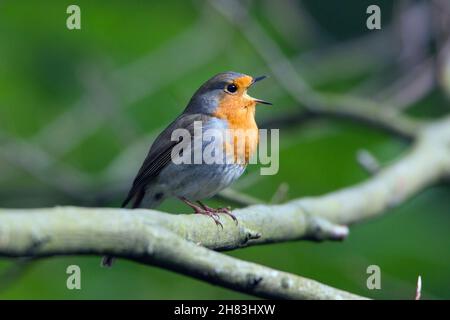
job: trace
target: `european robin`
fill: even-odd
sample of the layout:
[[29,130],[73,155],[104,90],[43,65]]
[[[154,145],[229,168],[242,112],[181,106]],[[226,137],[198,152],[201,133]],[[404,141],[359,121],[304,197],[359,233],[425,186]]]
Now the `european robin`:
[[[227,214],[237,222],[234,216],[228,208],[213,209],[200,201],[210,198],[231,184],[242,175],[248,163],[249,158],[257,148],[258,142],[258,129],[255,119],[255,107],[257,103],[266,104],[272,103],[249,96],[246,91],[256,82],[265,78],[265,76],[253,78],[247,75],[235,72],[224,72],[216,75],[204,83],[195,93],[184,110],[155,140],[134,180],[131,189],[121,207],[127,206],[132,200],[132,208],[146,207],[153,208],[157,206],[165,199],[169,197],[176,197],[194,209],[195,213],[207,215],[211,217],[217,225],[223,226],[218,219],[220,213]],[[201,140],[200,147],[202,151],[211,143],[220,150],[224,150],[225,157],[230,156],[230,150],[233,156],[222,163],[174,163],[172,151],[179,141],[173,141],[172,134],[176,129],[186,129],[194,140],[195,132],[194,123],[201,123],[202,134],[208,129],[221,130],[226,130],[231,133],[231,139],[205,141]],[[237,148],[237,132],[245,132],[244,148]],[[113,257],[104,257],[103,265],[111,265]],[[195,147],[190,151],[196,151]]]

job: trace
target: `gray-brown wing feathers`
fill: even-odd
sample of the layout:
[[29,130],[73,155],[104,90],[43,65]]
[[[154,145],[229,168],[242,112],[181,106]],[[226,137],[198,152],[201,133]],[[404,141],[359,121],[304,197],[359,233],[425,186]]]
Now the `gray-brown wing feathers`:
[[124,207],[134,198],[133,208],[138,207],[140,204],[145,194],[145,189],[149,182],[158,176],[161,171],[171,160],[171,154],[173,147],[179,142],[175,141],[171,141],[172,132],[176,129],[183,128],[189,130],[192,134],[194,121],[206,121],[211,118],[207,115],[197,114],[182,114],[174,121],[156,138],[149,151],[146,158],[134,180],[133,184],[125,200],[121,206]]

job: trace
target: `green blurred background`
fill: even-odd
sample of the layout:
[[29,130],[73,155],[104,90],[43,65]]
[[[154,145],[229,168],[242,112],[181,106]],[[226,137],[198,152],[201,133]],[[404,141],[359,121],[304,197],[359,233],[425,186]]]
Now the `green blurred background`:
[[[258,109],[257,116],[260,123],[297,111],[303,106],[271,71],[284,61],[290,61],[294,72],[317,92],[345,94],[401,105],[392,89],[405,77],[416,78],[410,73],[434,57],[437,40],[430,27],[433,1],[268,1],[75,1],[1,1],[0,9],[0,207],[47,207],[56,205],[119,206],[154,136],[180,113],[195,90],[206,80],[218,72],[232,70],[254,75],[266,74],[272,77],[252,89],[252,95],[274,102],[275,107]],[[450,298],[449,209],[450,188],[446,184],[430,188],[384,216],[352,227],[349,238],[341,243],[294,242],[247,248],[225,253],[236,257],[311,278],[336,287],[374,298],[413,299],[418,274],[423,278],[423,298],[441,299]],[[370,150],[383,165],[388,165],[408,150],[408,142],[365,125],[347,121],[319,119],[280,129],[280,170],[276,176],[259,176],[258,166],[252,166],[233,188],[268,202],[280,188],[287,191],[280,201],[304,196],[319,195],[363,181],[369,177],[357,163],[355,154],[362,149]],[[26,265],[10,259],[0,259],[0,299],[217,299],[250,297],[159,269],[121,260],[110,271],[99,267],[99,257],[53,257]],[[450,111],[448,100],[435,83],[408,104],[408,113],[420,117],[438,117]],[[369,31],[366,27],[366,9],[369,4],[379,4],[382,12],[382,30]],[[66,285],[66,267],[72,264],[80,265],[82,274],[81,290],[67,290]],[[80,5],[82,30],[66,29],[66,7],[71,4]],[[373,264],[379,265],[382,272],[382,290],[368,290],[366,268]],[[175,213],[189,212],[185,205],[168,200],[160,209]],[[278,49],[273,60],[267,48]],[[227,18],[227,12],[232,13],[235,24]],[[225,204],[213,199],[210,204]]]

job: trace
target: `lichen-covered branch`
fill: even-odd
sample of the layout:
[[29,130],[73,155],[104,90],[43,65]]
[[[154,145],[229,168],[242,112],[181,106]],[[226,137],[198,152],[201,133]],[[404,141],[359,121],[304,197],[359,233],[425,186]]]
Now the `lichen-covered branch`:
[[208,249],[186,240],[137,214],[123,214],[119,212],[111,212],[113,216],[109,218],[106,212],[93,212],[91,218],[88,212],[80,215],[77,208],[64,208],[58,213],[43,209],[32,212],[25,211],[5,212],[1,213],[0,234],[0,255],[16,257],[28,256],[41,257],[65,254],[111,254],[151,265],[155,265],[235,290],[265,298],[286,299],[364,299],[362,297],[339,290],[306,278],[268,268],[253,263],[242,261]]

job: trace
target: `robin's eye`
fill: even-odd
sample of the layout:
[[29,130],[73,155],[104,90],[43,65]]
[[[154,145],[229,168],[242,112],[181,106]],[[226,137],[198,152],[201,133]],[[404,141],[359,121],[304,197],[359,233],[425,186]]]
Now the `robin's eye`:
[[228,86],[227,84],[226,91],[228,91],[230,93],[235,93],[237,90],[238,89],[236,85],[234,84],[229,84]]

